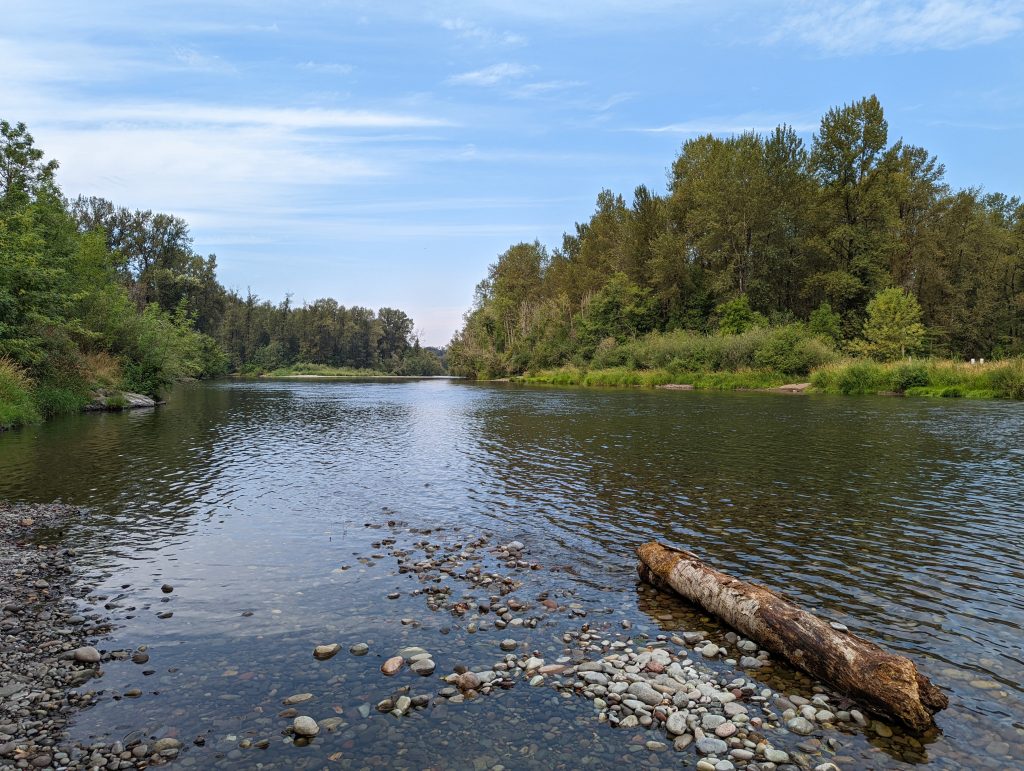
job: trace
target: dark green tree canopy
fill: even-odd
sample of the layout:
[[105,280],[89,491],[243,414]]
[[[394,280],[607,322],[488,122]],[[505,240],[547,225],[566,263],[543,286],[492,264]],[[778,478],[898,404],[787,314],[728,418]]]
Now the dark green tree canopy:
[[753,319],[773,324],[805,323],[819,336],[843,348],[863,336],[872,298],[891,286],[917,298],[924,334],[921,351],[954,356],[989,356],[1024,352],[1024,207],[1018,199],[973,189],[951,191],[942,164],[923,148],[892,138],[880,100],[872,95],[828,110],[808,146],[791,127],[783,125],[764,135],[753,131],[725,137],[705,135],[685,141],[671,166],[667,189],[662,196],[642,186],[634,191],[631,204],[610,190],[600,191],[592,216],[566,233],[559,248],[548,254],[540,244],[519,244],[503,254],[493,266],[448,354],[459,373],[509,374],[535,368],[587,362],[599,333],[610,339],[682,329],[698,332],[735,331]]

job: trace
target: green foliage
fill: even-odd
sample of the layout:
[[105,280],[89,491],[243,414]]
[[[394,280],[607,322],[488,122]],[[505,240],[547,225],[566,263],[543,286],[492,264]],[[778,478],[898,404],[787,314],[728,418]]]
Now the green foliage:
[[811,381],[815,390],[827,393],[854,395],[889,393],[902,393],[908,396],[931,396],[951,398],[1024,398],[1024,358],[980,364],[928,359],[910,363],[898,362],[883,363],[865,360],[844,360],[819,368],[812,373]]
[[842,337],[842,317],[833,311],[831,305],[827,302],[822,302],[810,315],[808,322],[808,328],[812,334],[835,343],[841,342]]
[[359,306],[346,307],[329,298],[323,298],[299,307],[293,307],[289,298],[276,305],[258,298],[250,292],[244,297],[233,293],[227,294],[224,314],[214,333],[227,356],[228,367],[234,371],[255,373],[271,371],[298,363],[319,364],[327,367],[395,373],[403,369],[406,356],[412,356],[422,363],[421,355],[413,351],[419,346],[413,331],[413,321],[403,311],[382,307],[378,312]]
[[440,376],[445,374],[444,364],[437,352],[431,349],[421,348],[418,342],[406,352],[394,373],[405,376]]
[[79,198],[68,205],[54,182],[55,161],[46,161],[24,125],[0,121],[0,360],[4,363],[0,418],[7,425],[82,409],[96,388],[129,390],[155,396],[177,380],[223,375],[231,366],[263,370],[283,366],[305,357],[322,363],[398,371],[437,371],[439,356],[420,349],[412,334],[412,319],[396,309],[343,308],[330,299],[295,310],[286,299],[279,307],[227,293],[216,279],[216,256],[200,256],[193,249],[187,222],[171,215],[125,209],[100,198]]
[[851,360],[828,365],[811,373],[811,383],[815,390],[827,393],[850,395],[876,394],[890,391],[888,373],[884,366],[875,362],[860,360]]
[[757,370],[739,370],[731,372],[690,372],[660,369],[650,370],[637,370],[623,367],[586,370],[574,367],[565,367],[560,369],[546,370],[516,379],[523,383],[568,386],[579,385],[601,387],[654,387],[671,384],[684,384],[693,386],[697,390],[759,390],[777,387],[786,383],[786,378],[780,374]]
[[104,403],[107,408],[112,410],[123,409],[127,407],[129,403],[127,398],[121,394],[115,394],[106,397]]
[[834,349],[823,339],[810,336],[804,326],[799,324],[793,324],[786,326],[772,329],[754,351],[754,364],[759,368],[790,375],[805,376],[814,368],[835,358]]
[[774,328],[755,328],[740,334],[726,336],[697,334],[681,330],[665,333],[655,333],[621,344],[610,338],[600,343],[590,363],[590,367],[596,369],[623,367],[638,369],[665,369],[675,372],[720,372],[747,369],[767,370],[786,375],[806,375],[810,370],[835,358],[835,352],[827,342],[810,334],[802,324],[793,324]]
[[[471,376],[505,376],[572,365],[584,370],[647,367],[644,346],[671,348],[680,329],[696,338],[717,329],[726,339],[750,334],[754,328],[806,322],[810,342],[801,353],[783,339],[754,358],[750,338],[722,345],[687,340],[673,366],[698,371],[767,366],[797,374],[825,359],[828,345],[891,360],[919,349],[937,356],[994,358],[1024,353],[1024,206],[1019,199],[972,189],[953,192],[944,181],[944,167],[924,149],[889,139],[887,122],[879,100],[870,96],[828,111],[808,148],[788,125],[767,134],[748,132],[731,137],[701,136],[686,140],[673,163],[668,189],[661,195],[640,186],[631,203],[609,190],[600,191],[591,217],[570,229],[557,250],[522,242],[500,255],[478,288],[474,305],[449,346],[448,361],[454,373]],[[891,312],[874,303],[875,319],[868,317],[871,298],[890,286],[913,287],[921,315],[916,319],[908,301]],[[641,343],[650,332],[668,336],[661,343]],[[659,356],[657,366],[668,366],[673,357]]]
[[15,362],[5,357],[0,357],[0,430],[38,422],[41,417],[33,397],[31,380]]
[[619,272],[613,275],[605,286],[592,298],[583,311],[581,322],[581,333],[585,346],[596,346],[599,341],[608,338],[621,342],[649,331],[654,326],[654,306],[649,291],[632,282],[625,273]]
[[307,376],[340,377],[367,377],[378,376],[382,373],[378,370],[364,369],[359,369],[348,367],[337,367],[314,363],[304,362],[299,362],[265,373],[272,377]]
[[902,289],[893,287],[878,292],[868,304],[867,309],[868,317],[864,325],[864,342],[859,346],[865,353],[883,361],[888,361],[903,357],[916,352],[920,349],[924,336],[924,327],[920,322],[921,310],[917,300],[913,295]]
[[718,320],[718,329],[721,334],[734,335],[743,333],[755,327],[767,325],[767,320],[763,315],[752,310],[749,303],[748,297],[744,294],[716,306],[715,313]]

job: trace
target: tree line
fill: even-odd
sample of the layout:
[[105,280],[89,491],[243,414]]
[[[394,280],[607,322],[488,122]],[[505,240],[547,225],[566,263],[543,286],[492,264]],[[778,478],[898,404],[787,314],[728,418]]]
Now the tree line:
[[[474,302],[449,347],[449,364],[456,373],[471,375],[505,375],[570,364],[587,366],[606,350],[645,336],[687,330],[701,334],[734,334],[756,325],[775,327],[793,325],[847,353],[886,356],[895,351],[957,357],[1002,357],[1024,352],[1024,206],[1018,198],[974,188],[954,190],[944,181],[945,167],[924,149],[899,140],[891,143],[882,105],[874,95],[828,111],[809,145],[788,125],[766,134],[749,132],[727,137],[705,135],[686,141],[670,169],[667,190],[662,195],[638,186],[630,203],[608,189],[599,193],[595,213],[551,250],[537,242],[516,244],[500,255],[477,288]],[[869,319],[869,307],[887,318]],[[882,329],[895,323],[904,330]]]
[[411,319],[401,309],[345,307],[328,298],[297,306],[288,298],[276,305],[227,289],[218,281],[216,256],[197,253],[186,221],[173,215],[128,209],[96,197],[66,198],[55,181],[58,162],[46,159],[24,124],[0,121],[0,424],[26,421],[17,419],[80,409],[96,388],[120,389],[155,395],[175,380],[284,367],[300,362],[409,374],[437,374],[443,369],[436,351],[420,348]]

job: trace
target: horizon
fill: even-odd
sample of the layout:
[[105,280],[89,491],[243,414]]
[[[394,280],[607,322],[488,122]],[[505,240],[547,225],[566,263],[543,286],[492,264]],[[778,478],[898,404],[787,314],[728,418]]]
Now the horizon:
[[1024,99],[1016,85],[1024,74],[1018,50],[1024,29],[1024,7],[995,0],[794,4],[776,14],[744,1],[709,10],[670,0],[563,4],[484,2],[469,12],[453,3],[394,3],[383,9],[364,2],[325,3],[299,10],[242,0],[211,6],[186,1],[169,11],[108,2],[101,10],[64,3],[21,4],[8,12],[8,31],[0,36],[0,62],[11,77],[0,94],[0,118],[26,122],[39,147],[62,165],[57,177],[67,196],[99,195],[128,208],[169,212],[188,220],[198,253],[215,253],[223,285],[278,303],[289,292],[297,303],[331,295],[346,306],[397,307],[409,313],[427,346],[447,345],[489,264],[514,242],[538,240],[551,247],[589,214],[603,187],[628,197],[640,183],[662,193],[668,169],[684,141],[704,133],[725,135],[790,123],[808,143],[824,111],[874,92],[886,110],[890,143],[901,137],[939,157],[950,185],[1019,195],[1024,162],[1013,142],[1024,123]]

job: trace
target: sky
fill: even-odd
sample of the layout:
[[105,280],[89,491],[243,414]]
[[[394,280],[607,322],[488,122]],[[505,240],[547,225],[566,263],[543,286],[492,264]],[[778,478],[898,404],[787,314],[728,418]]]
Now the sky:
[[668,169],[685,140],[704,133],[727,134],[789,123],[809,142],[825,110],[875,93],[886,110],[891,134],[938,155],[951,185],[1024,195],[1024,0],[689,1],[685,0],[272,1],[68,2],[5,0],[0,29],[0,118],[27,123],[39,147],[60,162],[59,180],[67,196],[99,195],[126,207],[174,213],[189,221],[197,252],[217,255],[220,279],[227,287],[278,302],[289,292],[296,304],[331,295],[344,305],[400,307],[411,315],[425,345],[444,345],[457,329],[490,262],[515,242],[539,240],[551,247],[592,213],[598,192],[605,187],[630,198],[637,184],[664,191]]

